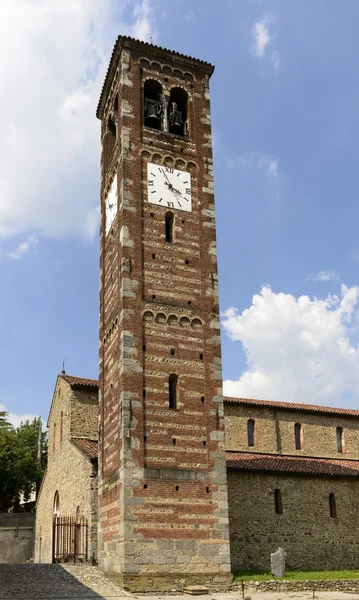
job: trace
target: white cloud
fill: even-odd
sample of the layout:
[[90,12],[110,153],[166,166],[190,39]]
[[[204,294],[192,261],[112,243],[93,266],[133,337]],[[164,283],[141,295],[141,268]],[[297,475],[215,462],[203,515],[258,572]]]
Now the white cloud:
[[[96,230],[98,222],[100,133],[95,111],[113,45],[119,32],[148,40],[153,28],[153,13],[150,0],[125,0],[119,5],[108,0],[79,0],[72,2],[60,0],[38,0],[34,3],[27,0],[3,0],[1,5],[0,36],[0,73],[3,92],[0,101],[0,236],[27,234],[32,231],[54,237],[73,235],[91,238]],[[131,9],[131,22],[124,23],[125,9]]]
[[278,181],[279,175],[279,161],[270,155],[264,154],[260,154],[258,157],[258,167],[265,169],[268,175]]
[[338,281],[340,278],[340,274],[334,270],[323,270],[316,273],[312,273],[308,275],[306,279],[314,282],[323,281]]
[[257,152],[245,152],[240,155],[227,159],[227,166],[231,169],[243,169],[252,166],[263,170],[269,178],[279,182],[279,160],[268,154]]
[[195,13],[193,9],[189,9],[185,15],[185,19],[188,21],[192,21],[194,19]]
[[280,56],[278,51],[275,51],[271,53],[271,60],[273,68],[274,71],[278,71],[280,66]]
[[7,253],[8,257],[13,259],[18,260],[24,257],[24,255],[28,253],[31,249],[35,249],[38,244],[38,238],[35,234],[31,234],[24,242],[20,243],[14,251]]
[[[259,20],[254,23],[251,30],[252,38],[252,43],[251,50],[253,55],[259,58],[262,58],[266,56],[268,50],[276,36],[276,33],[271,30],[274,22],[273,16],[269,15],[265,15],[262,20]],[[280,65],[280,56],[279,51],[275,50],[271,52],[269,58],[274,72],[278,72]]]
[[275,293],[268,287],[263,287],[260,294],[253,295],[252,305],[240,314],[235,308],[231,308],[223,314],[223,325],[226,333],[234,341],[240,341],[245,351],[247,362],[247,370],[236,380],[224,381],[224,393],[230,396],[245,397],[307,403],[337,405],[357,405],[359,398],[359,353],[358,330],[359,287],[355,286],[349,288],[343,285],[340,297],[331,295],[324,299],[311,298],[304,296],[297,298],[289,294]]
[[[28,421],[32,422],[34,418],[38,418],[39,415],[31,414],[33,413],[16,414],[8,411],[4,405],[0,403],[0,411],[7,411],[8,413],[6,420],[13,425],[14,429],[15,428],[19,427],[21,423]],[[42,427],[44,432],[46,429],[46,423],[42,418]]]
[[253,48],[253,52],[256,56],[261,57],[265,56],[266,48],[271,40],[271,36],[269,32],[269,28],[271,21],[271,17],[266,16],[260,21],[258,21],[253,24],[252,28]]

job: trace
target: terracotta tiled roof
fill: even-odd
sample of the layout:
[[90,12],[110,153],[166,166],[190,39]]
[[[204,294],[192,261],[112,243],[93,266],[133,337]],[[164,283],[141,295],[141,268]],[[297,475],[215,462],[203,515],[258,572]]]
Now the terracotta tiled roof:
[[187,60],[192,61],[206,67],[211,75],[214,69],[214,68],[210,63],[187,55],[152,44],[138,40],[129,36],[123,36],[119,35],[114,46],[111,56],[109,65],[101,93],[96,113],[97,117],[101,119],[102,117],[102,104],[105,91],[109,86],[111,77],[115,67],[115,61],[118,51],[124,46],[130,44],[137,50],[145,53],[150,48],[152,50],[166,52],[172,56]]
[[97,458],[98,456],[98,442],[94,440],[91,440],[83,438],[73,438],[72,440],[78,448],[84,452],[90,459],[93,458]]
[[98,388],[98,380],[91,379],[85,378],[81,378],[64,374],[59,375],[72,386],[94,387]]
[[285,402],[261,400],[244,398],[224,397],[224,402],[228,403],[274,408],[289,410],[310,412],[314,412],[337,415],[359,417],[359,410],[357,410],[346,408],[339,408],[316,405],[304,404]]
[[315,458],[273,455],[253,453],[226,452],[226,459],[227,469],[232,470],[262,472],[271,472],[323,476],[346,477],[359,477],[359,461]]

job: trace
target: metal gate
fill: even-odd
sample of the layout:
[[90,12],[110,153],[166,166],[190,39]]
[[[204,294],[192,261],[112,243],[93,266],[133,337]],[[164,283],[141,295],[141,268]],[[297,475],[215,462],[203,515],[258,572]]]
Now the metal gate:
[[54,517],[53,524],[53,562],[74,562],[78,561],[85,562],[88,560],[88,521],[83,517],[79,518],[73,517]]

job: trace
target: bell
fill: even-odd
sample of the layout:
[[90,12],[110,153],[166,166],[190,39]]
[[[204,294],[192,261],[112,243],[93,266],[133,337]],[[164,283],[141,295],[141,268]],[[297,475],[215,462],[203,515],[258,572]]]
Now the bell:
[[173,126],[174,133],[181,135],[183,135],[183,129],[182,112],[177,110],[176,111],[174,115]]
[[160,116],[159,103],[155,100],[146,97],[145,102],[145,125],[152,128],[160,129]]

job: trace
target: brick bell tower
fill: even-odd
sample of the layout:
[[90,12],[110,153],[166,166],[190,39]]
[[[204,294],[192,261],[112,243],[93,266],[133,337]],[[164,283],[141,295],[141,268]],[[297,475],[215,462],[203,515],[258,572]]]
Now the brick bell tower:
[[209,90],[209,80],[214,68],[205,62],[120,35],[114,48],[98,106],[97,116],[101,121],[101,247],[100,270],[100,426],[99,565],[106,572],[116,576],[122,585],[134,591],[154,589],[167,590],[193,584],[211,584],[220,590],[231,582],[224,433],[212,151]]

